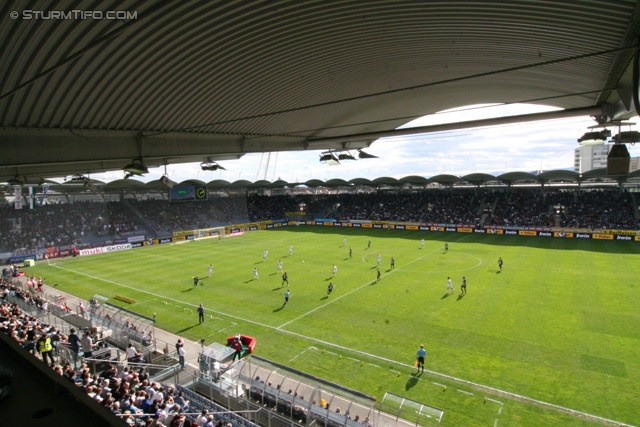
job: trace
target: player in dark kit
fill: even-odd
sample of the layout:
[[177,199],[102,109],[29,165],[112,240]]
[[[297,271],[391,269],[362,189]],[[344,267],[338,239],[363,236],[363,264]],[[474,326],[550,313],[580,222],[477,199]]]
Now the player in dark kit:
[[502,270],[503,265],[503,261],[501,257],[499,257],[498,264],[500,271]]
[[288,287],[289,285],[288,276],[286,272],[285,272],[282,277],[282,283],[281,287],[283,287],[286,282]]
[[461,294],[466,294],[466,288],[467,286],[466,279],[463,275],[461,287]]
[[331,282],[328,286],[328,289],[327,296],[329,296],[334,288],[334,286]]
[[197,287],[199,282],[199,278],[198,276],[194,276],[193,279],[194,287]]
[[198,314],[199,318],[199,323],[203,323],[204,321],[204,309],[202,305],[201,303],[197,309]]

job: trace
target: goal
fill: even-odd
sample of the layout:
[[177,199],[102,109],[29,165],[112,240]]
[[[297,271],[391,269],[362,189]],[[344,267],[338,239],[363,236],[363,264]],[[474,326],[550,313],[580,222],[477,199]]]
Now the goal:
[[220,239],[226,235],[225,231],[225,227],[214,227],[210,228],[206,228],[200,229],[195,230],[195,240],[215,238]]

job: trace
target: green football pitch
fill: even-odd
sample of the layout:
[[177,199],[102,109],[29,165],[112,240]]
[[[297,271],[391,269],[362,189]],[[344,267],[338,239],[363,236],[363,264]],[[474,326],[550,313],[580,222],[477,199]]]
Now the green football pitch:
[[[442,426],[564,426],[601,425],[611,420],[632,425],[640,425],[640,286],[636,285],[640,271],[640,244],[628,242],[342,228],[288,227],[224,238],[154,246],[114,253],[41,262],[29,271],[86,300],[97,294],[112,298],[117,294],[133,299],[136,303],[110,302],[147,316],[157,313],[157,326],[195,341],[225,342],[228,335],[239,333],[257,337],[256,354],[382,399],[387,391],[445,410]],[[427,349],[425,372],[417,373],[414,364],[420,343]],[[195,309],[201,302],[207,311],[205,324],[198,325]],[[284,285],[276,264],[281,260],[291,286]],[[467,278],[467,295],[460,295],[462,276]],[[292,292],[288,304],[283,307],[285,290]],[[381,257],[379,282],[376,278],[378,253]],[[447,292],[447,277],[452,279],[454,292]],[[201,278],[198,288],[192,285],[195,274]],[[499,256],[505,261],[501,272],[497,266]],[[207,277],[208,265],[213,264],[213,276]],[[336,286],[327,296],[329,282]],[[390,268],[391,256],[395,259],[395,269]],[[339,268],[334,278],[331,267]]]

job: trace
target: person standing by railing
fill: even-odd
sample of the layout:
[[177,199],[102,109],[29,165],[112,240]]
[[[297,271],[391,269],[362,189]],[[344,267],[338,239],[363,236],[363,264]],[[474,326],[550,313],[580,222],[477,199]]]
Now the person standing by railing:
[[186,363],[185,365],[186,350],[184,349],[184,345],[181,345],[178,350],[179,362],[180,366],[184,371]]
[[54,362],[55,363],[52,352],[53,350],[53,345],[50,336],[45,332],[38,341],[38,345],[37,347],[42,356],[43,361],[46,365],[48,358],[53,366]]
[[88,331],[87,330],[81,340],[81,345],[83,353],[84,358],[92,358],[93,342],[90,332]]

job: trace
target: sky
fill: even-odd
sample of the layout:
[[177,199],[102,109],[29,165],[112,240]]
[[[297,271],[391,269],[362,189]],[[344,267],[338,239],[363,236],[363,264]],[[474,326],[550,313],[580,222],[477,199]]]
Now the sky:
[[[280,179],[290,182],[302,182],[312,179],[327,180],[337,178],[343,179],[393,177],[398,179],[410,175],[429,177],[441,174],[461,176],[472,173],[488,173],[494,175],[517,171],[534,172],[540,170],[573,169],[574,151],[579,145],[576,140],[597,123],[591,117],[586,116],[567,119],[563,119],[398,137],[384,138],[374,141],[370,147],[363,150],[380,158],[343,161],[340,165],[332,166],[318,162],[321,151],[300,151],[244,155],[241,159],[217,162],[228,170],[202,171],[199,163],[192,163],[167,166],[167,175],[175,182],[196,179],[207,182],[217,179],[223,179],[232,182],[240,179],[254,181],[265,179],[271,182]],[[557,108],[537,105],[513,104],[493,106],[487,105],[468,106],[423,117],[406,124],[402,128],[541,112],[557,110]],[[125,177],[122,171],[91,175],[92,179],[108,182]],[[159,179],[165,172],[162,168],[151,168],[149,174],[134,179],[146,182]],[[627,145],[632,157],[640,156],[640,147]],[[635,130],[625,126],[622,130]],[[618,129],[612,129],[613,135]]]

